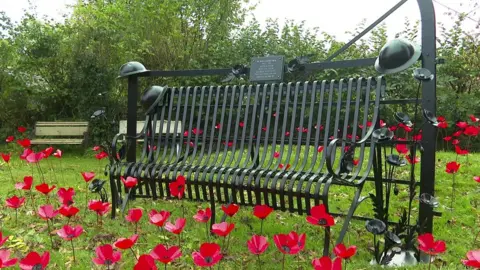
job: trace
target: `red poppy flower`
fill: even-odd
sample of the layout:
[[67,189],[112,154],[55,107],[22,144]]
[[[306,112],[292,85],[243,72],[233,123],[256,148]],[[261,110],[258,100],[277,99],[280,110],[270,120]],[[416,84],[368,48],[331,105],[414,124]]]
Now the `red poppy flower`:
[[20,156],[20,159],[25,160],[26,160],[27,156],[31,154],[32,153],[34,152],[29,148],[26,148]]
[[285,135],[287,138],[290,134],[291,133],[287,131],[286,133],[285,131]]
[[188,137],[189,132],[188,131],[184,131],[183,135],[184,137]]
[[203,134],[203,130],[195,128],[194,129],[193,127],[192,132],[194,135],[199,135]]
[[280,153],[278,152],[274,152],[273,158],[274,157],[275,158],[279,158],[280,157]]
[[155,260],[151,257],[153,256],[146,254],[144,254],[139,257],[137,262],[134,267],[134,270],[158,270],[157,265],[156,267]]
[[137,223],[139,222],[143,215],[143,210],[138,208],[132,208],[134,209],[129,209],[128,214],[125,218],[127,222]]
[[153,257],[152,258],[164,264],[167,264],[173,261],[178,258],[182,255],[180,248],[177,246],[173,246],[167,249],[164,245],[160,244],[159,243],[149,254]]
[[459,121],[461,122],[457,122],[456,125],[457,127],[461,129],[465,129],[468,125],[468,123],[463,121]]
[[95,173],[93,172],[81,172],[82,178],[83,176],[84,181],[88,183],[90,181],[95,177]]
[[101,200],[92,200],[88,202],[88,208],[93,211],[97,213],[97,215],[103,216],[105,214],[110,210],[110,203],[106,202],[102,202]]
[[257,205],[253,208],[253,212],[254,216],[255,216],[260,219],[265,219],[274,209],[271,207],[267,205]]
[[229,216],[229,217],[233,217],[238,211],[239,209],[239,205],[231,203],[231,204],[226,205],[222,205],[222,207],[221,207],[225,214]]
[[470,250],[472,251],[468,251],[466,257],[467,255],[467,260],[462,260],[462,263],[466,266],[467,266],[475,268],[480,268],[480,250]]
[[192,255],[193,260],[195,264],[196,265],[202,267],[210,267],[218,263],[222,258],[221,250],[219,245],[215,243],[203,243],[200,247],[200,248],[199,252],[193,252]]
[[73,197],[75,194],[75,193],[74,189],[70,187],[68,190],[64,188],[60,188],[57,192],[57,195],[59,200],[62,205],[70,205],[74,203],[73,198]]
[[465,149],[461,149],[458,145],[455,145],[455,150],[458,156],[459,155],[465,155],[469,154],[469,151]]
[[286,166],[282,163],[279,164],[279,169],[283,169],[285,166],[286,171],[287,170],[292,166],[289,164],[286,165]]
[[36,190],[44,194],[44,195],[48,195],[53,189],[55,189],[56,186],[54,185],[53,184],[50,188],[47,183],[43,183],[41,184],[40,184],[36,186],[35,185]]
[[78,237],[83,233],[83,229],[81,225],[78,225],[74,227],[72,227],[68,225],[64,225],[61,229],[57,231],[57,235],[64,239],[65,240],[70,241]]
[[348,259],[355,255],[357,250],[356,246],[351,246],[347,249],[343,243],[340,243],[336,245],[333,251],[336,256],[341,258],[344,259]]
[[24,148],[29,148],[31,145],[31,141],[27,138],[23,138],[25,139],[21,139],[17,140],[17,143]]
[[221,128],[221,124],[219,123],[218,123],[215,125],[215,129],[220,129]]
[[480,183],[480,176],[475,176],[474,175],[473,180]]
[[6,163],[10,163],[9,162],[11,158],[11,154],[7,154],[1,153],[2,158]]
[[[223,145],[229,146],[227,147],[232,147],[233,146],[233,142],[231,141],[225,142],[224,140]],[[255,136],[254,137],[255,139]]]
[[52,205],[42,205],[44,206],[39,206],[38,211],[39,212],[37,212],[40,217],[45,220],[49,220],[53,218],[58,215],[59,211],[54,209]]
[[136,186],[138,182],[137,179],[137,178],[132,177],[128,176],[126,179],[122,176],[121,175],[121,180],[124,184],[126,188],[132,188]]
[[391,131],[396,131],[398,127],[396,126],[392,126],[387,128]]
[[117,240],[114,244],[114,246],[120,249],[129,249],[133,247],[138,239],[138,235],[136,233],[129,238],[121,238]]
[[422,139],[422,134],[420,133],[416,135],[413,135],[412,137],[414,141],[421,141]]
[[360,160],[358,159],[354,159],[353,161],[353,165],[356,166],[358,166]]
[[461,142],[457,139],[454,139],[452,142],[452,145],[457,145]]
[[149,221],[150,223],[159,227],[163,227],[165,223],[170,216],[171,213],[167,211],[161,211],[151,210],[149,214]]
[[175,224],[173,224],[170,222],[166,222],[165,227],[166,230],[174,234],[180,234],[183,230],[186,223],[186,219],[184,218],[178,218],[177,220],[176,218]]
[[437,121],[440,122],[445,122],[446,120],[447,119],[443,116],[437,116]]
[[36,153],[32,152],[26,157],[26,161],[30,163],[37,163],[43,159],[45,157],[43,152],[40,152]]
[[10,238],[8,236],[4,238],[2,233],[0,230],[0,247],[4,245],[3,244]]
[[176,180],[176,181],[169,183],[169,187],[171,195],[180,199],[183,197],[185,190],[185,177],[181,175],[179,175]]
[[447,141],[447,142],[452,140],[452,136],[447,136],[442,139],[446,141]]
[[459,169],[461,164],[458,163],[454,161],[447,163],[446,166],[446,172],[450,174],[452,174],[457,173]]
[[480,119],[475,117],[474,115],[470,115],[469,117],[471,121],[475,123],[475,122],[479,122],[480,120]]
[[334,225],[335,223],[333,216],[332,216],[326,212],[325,206],[326,205],[322,204],[317,206],[312,207],[310,211],[310,215],[306,217],[307,222],[308,222],[314,225],[319,225],[325,227],[329,227]]
[[324,256],[320,258],[312,260],[312,265],[315,270],[342,270],[342,259],[340,258],[335,258],[332,263],[332,259],[328,256]]
[[53,156],[57,158],[61,158],[62,156],[62,151],[59,149],[58,148],[55,152],[54,154],[53,152]]
[[13,266],[18,262],[16,261],[19,259],[15,258],[10,259],[10,251],[8,250],[0,250],[0,268],[6,268],[12,266]]
[[54,149],[52,148],[54,147],[49,147],[47,148],[42,151],[44,155],[45,158],[47,158],[52,154]]
[[439,128],[444,129],[448,128],[448,123],[444,121],[440,122],[439,122],[437,126]]
[[92,150],[94,151],[98,151],[102,148],[101,147],[97,145],[93,147]]
[[320,153],[324,150],[324,146],[318,146],[317,151],[319,153]]
[[280,234],[274,235],[274,242],[281,253],[287,254],[294,255],[300,252],[304,248],[305,244],[306,235],[301,233],[300,237],[296,232],[292,231],[292,232],[287,235],[288,234]]
[[479,133],[479,131],[477,127],[473,126],[469,126],[465,128],[464,133],[465,135],[470,136],[477,136]]
[[70,218],[76,215],[79,211],[79,209],[74,206],[70,205],[71,206],[63,205],[59,208],[59,214],[60,214],[65,217]]
[[16,189],[28,190],[32,190],[31,189],[33,182],[33,177],[31,176],[25,176],[23,182],[16,183],[15,186]]
[[37,252],[31,251],[33,252],[28,253],[26,257],[21,260],[19,264],[20,269],[25,270],[45,270],[50,260],[50,254],[47,250],[40,256]]
[[205,223],[209,221],[211,217],[211,209],[209,208],[204,209],[206,210],[201,209],[197,211],[197,213],[192,217],[198,222]]
[[224,237],[228,236],[229,233],[234,229],[235,225],[235,224],[232,223],[222,222],[221,223],[213,224],[211,229],[213,233],[219,236]]
[[263,236],[257,235],[253,235],[247,242],[247,246],[251,254],[258,255],[263,254],[268,247],[269,245],[267,238]]
[[430,233],[424,233],[426,234],[419,235],[418,238],[419,246],[418,248],[425,253],[431,255],[436,255],[440,253],[442,253],[446,251],[446,246],[445,242],[440,240],[434,241],[434,236]]
[[99,160],[103,159],[109,156],[108,155],[106,152],[103,151],[95,155],[95,158]]
[[458,136],[462,135],[462,130],[460,130],[455,132],[451,135],[453,136],[456,137],[460,137]]
[[[396,147],[397,152],[400,154],[407,154],[409,150],[407,145],[405,144],[396,144],[395,149]],[[398,140],[403,141],[404,141],[406,140],[402,138],[398,138]]]
[[105,245],[97,247],[95,251],[97,257],[93,258],[92,260],[95,264],[100,265],[105,265],[110,266],[117,262],[121,259],[121,253],[118,251],[113,251],[113,249],[112,245],[108,244]]
[[417,156],[412,160],[410,155],[406,155],[405,157],[409,164],[415,164],[420,162],[420,157],[417,157]]
[[20,197],[20,198],[15,195],[13,197],[6,199],[6,206],[10,208],[17,209],[23,205],[25,201],[25,199],[24,197]]
[[8,136],[5,141],[7,142],[5,143],[9,143],[13,141],[14,141],[15,137],[14,139],[14,136]]
[[23,126],[19,126],[17,129],[20,133],[24,133],[27,129],[27,128]]

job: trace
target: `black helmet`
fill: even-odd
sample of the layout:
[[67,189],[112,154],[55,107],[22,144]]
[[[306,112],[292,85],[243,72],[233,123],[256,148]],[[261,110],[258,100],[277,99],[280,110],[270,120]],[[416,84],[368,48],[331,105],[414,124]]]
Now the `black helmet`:
[[148,72],[144,65],[139,62],[133,61],[131,61],[121,66],[118,79],[119,78],[126,77],[134,74],[138,74]]
[[416,62],[420,58],[421,54],[421,46],[404,39],[394,39],[383,46],[375,63],[375,68],[379,73],[384,74],[390,74],[400,72],[408,68]]

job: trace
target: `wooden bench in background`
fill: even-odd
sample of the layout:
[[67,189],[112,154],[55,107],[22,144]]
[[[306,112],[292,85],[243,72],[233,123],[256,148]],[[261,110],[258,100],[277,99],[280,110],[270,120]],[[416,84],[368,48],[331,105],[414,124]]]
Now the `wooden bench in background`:
[[88,122],[37,122],[35,125],[35,131],[34,129],[35,138],[31,140],[31,144],[34,145],[48,144],[49,145],[79,145],[83,144],[86,140],[87,133],[88,129]]
[[[180,121],[178,122],[176,133],[175,130],[175,122],[171,121],[169,127],[167,130],[167,125],[168,121],[164,121],[163,125],[162,126],[162,134],[174,134],[179,135],[184,132],[183,131],[183,127]],[[120,120],[119,125],[119,129],[118,133],[125,134],[127,133],[127,120]],[[145,121],[137,121],[137,126],[136,130],[139,135],[145,125]],[[158,135],[160,130],[160,121],[157,121],[155,134]],[[143,142],[143,137],[136,140],[139,142]],[[119,141],[124,141],[125,138],[123,138]]]

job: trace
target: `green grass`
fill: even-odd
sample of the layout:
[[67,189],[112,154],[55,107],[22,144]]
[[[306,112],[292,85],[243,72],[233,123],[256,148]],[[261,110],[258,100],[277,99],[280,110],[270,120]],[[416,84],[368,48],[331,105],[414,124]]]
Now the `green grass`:
[[[86,186],[80,174],[81,171],[94,171],[99,175],[107,161],[99,162],[93,158],[93,153],[89,151],[85,155],[65,153],[62,161],[52,158],[41,163],[47,183],[59,186],[72,187],[76,189],[75,204],[82,210],[72,224],[81,224],[86,231],[75,242],[77,262],[73,263],[69,244],[54,234],[55,248],[51,249],[45,222],[38,217],[30,202],[20,209],[18,225],[15,227],[14,210],[5,207],[1,210],[3,234],[11,237],[6,245],[18,258],[33,250],[40,252],[47,250],[51,251],[51,260],[48,269],[96,269],[91,260],[95,255],[94,248],[102,244],[112,243],[118,238],[132,236],[134,228],[123,221],[123,216],[113,220],[105,216],[103,226],[97,226],[95,214],[89,211],[84,214]],[[444,216],[434,219],[434,236],[447,242],[447,252],[436,259],[435,265],[444,269],[462,269],[461,260],[469,250],[478,248],[479,244],[473,242],[476,233],[480,230],[477,225],[478,184],[471,177],[480,174],[480,154],[470,155],[468,164],[465,156],[457,160],[463,165],[456,177],[456,199],[453,211],[446,209],[450,202],[452,176],[444,173],[445,163],[456,159],[454,154],[437,152],[436,195],[441,204],[438,209]],[[323,246],[323,231],[307,223],[304,216],[276,211],[269,216],[264,225],[264,234],[268,236],[271,245],[265,254],[261,256],[263,269],[280,269],[282,256],[273,243],[273,235],[279,233],[287,233],[293,230],[307,234],[307,246],[298,256],[286,256],[286,269],[311,269],[310,263],[312,259],[320,257]],[[252,234],[259,232],[260,223],[251,213],[251,207],[241,207],[240,212],[231,220],[237,224],[231,236],[228,254],[221,263],[219,269],[258,269],[257,258],[249,254],[246,243]],[[167,233],[167,239],[163,238],[157,228],[148,223],[146,213],[152,209],[163,209],[172,211],[172,218],[175,219],[181,215],[180,204],[177,200],[156,200],[138,199],[131,202],[130,207],[139,207],[145,210],[139,229],[140,238],[134,249],[137,254],[147,253],[159,243],[177,244],[177,237]],[[192,251],[198,250],[200,244],[206,241],[205,226],[197,223],[191,218],[197,209],[209,207],[208,203],[195,203],[185,201],[187,215],[187,224],[183,233],[181,247],[183,255],[168,269],[193,269],[194,265],[191,256]],[[344,243],[348,245],[357,245],[358,253],[348,264],[348,269],[373,269],[370,265],[372,244],[371,237],[364,228],[364,222],[353,221]],[[349,207],[345,204],[353,195],[353,190],[349,188],[333,187],[330,191],[331,210],[344,211]],[[13,175],[16,183],[33,172],[34,185],[41,183],[41,179],[37,169],[26,165],[15,156],[12,160]],[[2,199],[22,192],[14,191],[9,169],[4,164],[0,171],[0,192]],[[392,196],[391,217],[396,220],[408,201],[407,187],[401,185],[399,196]],[[124,251],[118,269],[132,269],[134,262],[132,252]],[[373,215],[371,204],[369,201],[360,206],[357,213]],[[333,238],[337,236],[343,223],[342,218],[336,218],[337,224],[332,229]],[[67,220],[59,216],[54,221],[53,229],[60,229]],[[36,206],[46,203],[44,196],[34,192]],[[373,190],[373,184],[367,183],[362,195],[366,195]],[[400,171],[395,177],[408,180],[408,172]],[[416,219],[418,202],[415,202],[412,218]],[[427,265],[415,266],[414,269],[427,269]],[[88,199],[97,198],[95,194],[88,193]],[[58,206],[55,194],[51,201]],[[54,167],[55,175],[50,168],[50,161]],[[212,238],[221,245],[222,239]],[[217,212],[221,211],[218,204]]]

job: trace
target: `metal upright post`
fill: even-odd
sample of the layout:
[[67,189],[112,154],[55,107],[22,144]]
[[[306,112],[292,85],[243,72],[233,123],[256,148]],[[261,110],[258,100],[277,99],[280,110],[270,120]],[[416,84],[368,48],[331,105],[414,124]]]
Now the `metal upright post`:
[[128,87],[127,120],[127,140],[126,158],[127,162],[136,162],[136,142],[135,137],[137,133],[136,126],[137,128],[137,110],[138,88],[138,75],[132,75],[128,77]]
[[[435,13],[432,0],[417,0],[421,14],[422,30],[422,67],[427,69],[432,72],[435,76],[433,80],[423,82],[422,95],[422,108],[430,111],[434,114],[436,113],[436,30]],[[420,194],[426,193],[434,195],[435,187],[435,164],[436,160],[435,156],[436,144],[436,129],[431,125],[425,125],[423,129],[422,144],[424,151],[422,155],[420,179]],[[428,205],[420,203],[419,212],[419,220],[420,224],[424,224],[423,232],[432,232],[433,228],[433,209]]]

